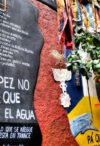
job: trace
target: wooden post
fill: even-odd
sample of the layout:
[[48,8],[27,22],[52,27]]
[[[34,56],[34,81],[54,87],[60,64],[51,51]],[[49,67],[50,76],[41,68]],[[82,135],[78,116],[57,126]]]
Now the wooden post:
[[4,0],[4,11],[6,11],[6,0]]
[[6,2],[6,0],[4,0],[4,4],[0,3],[0,6],[4,7],[4,11],[8,10],[7,9]]

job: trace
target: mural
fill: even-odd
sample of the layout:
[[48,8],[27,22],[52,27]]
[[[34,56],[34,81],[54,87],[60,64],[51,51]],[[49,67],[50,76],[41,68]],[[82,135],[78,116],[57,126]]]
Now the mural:
[[[100,118],[100,106],[97,106],[99,102],[97,97],[96,86],[95,82],[93,78],[94,77],[90,78],[88,84],[86,78],[81,75],[80,70],[79,71],[79,83],[77,87],[76,75],[72,75],[72,79],[70,81],[66,81],[67,89],[66,88],[66,93],[70,96],[71,100],[70,103],[71,101],[70,107],[66,108],[65,108],[68,115],[69,120],[72,133],[76,140],[79,144],[81,146],[89,146],[87,145],[94,146],[99,146],[100,144],[100,126],[99,122]],[[70,20],[71,19],[69,15],[70,15],[74,18],[72,20],[74,24],[79,26],[91,33],[99,33],[100,31],[100,6],[97,0],[89,1],[85,1],[71,0],[71,5],[70,10],[66,8],[66,14],[65,12],[66,2],[70,7],[70,2],[66,0],[67,1],[61,1],[57,0],[57,5],[59,9],[57,12],[58,12],[58,29],[59,33],[58,40],[62,45],[66,45],[65,50],[64,48],[65,59],[65,61],[67,57],[69,53],[70,55],[72,48],[73,50],[72,43],[72,32],[71,30],[68,34],[66,30],[66,25],[69,24]],[[70,39],[71,44],[70,44],[68,39],[67,38],[69,33],[70,33],[71,41]],[[72,25],[70,23],[70,31],[71,29]],[[71,47],[69,51],[68,45]],[[90,100],[91,98],[91,106],[90,104]],[[88,86],[89,88],[89,93],[88,91]],[[89,100],[89,95],[90,93],[90,98]],[[66,42],[63,41],[67,40],[66,41]]]
[[[76,84],[76,79],[75,75],[72,76],[72,80],[68,82],[67,80],[66,85],[68,86],[67,91],[71,98],[71,106],[68,108],[66,108],[66,112],[67,110],[69,120],[72,133],[76,140],[79,144],[81,146],[89,146],[87,145],[94,146],[99,146],[100,144],[100,110],[100,106],[96,106],[97,102],[98,104],[99,102],[97,97],[96,88],[95,82],[93,78],[89,79],[89,89],[91,98],[91,108],[90,106],[88,91],[88,87],[87,82],[85,77],[81,76],[81,73],[79,77],[80,79],[80,87],[77,87]],[[65,49],[65,59],[71,51],[69,51]],[[91,109],[92,107],[92,112],[91,114]]]
[[[1,81],[0,83],[1,89],[0,94],[2,98],[0,100],[1,107],[0,114],[0,133],[3,137],[3,132],[6,133],[5,137],[0,138],[0,142],[4,145],[10,145],[14,144],[25,145],[41,145],[41,135],[37,121],[34,111],[33,102],[33,92],[37,79],[38,71],[39,67],[40,55],[43,43],[43,38],[38,28],[37,23],[37,19],[38,15],[36,7],[31,5],[29,1],[25,0],[24,9],[20,9],[23,7],[23,2],[20,0],[14,1],[8,0],[8,3],[7,3],[10,9],[2,11],[0,17],[3,19],[0,23],[2,30],[0,30],[1,37],[0,38],[2,40],[1,45],[2,52],[7,52],[5,53],[11,54],[7,56],[7,54],[2,57],[1,53],[1,61],[0,77]],[[45,66],[44,62],[49,64],[49,69],[51,69],[52,65],[46,54],[44,56],[45,60],[42,65],[43,73],[39,82],[43,82],[38,86],[37,93],[38,97],[40,100],[36,102],[40,112],[36,111],[38,116],[40,126],[44,135],[43,140],[43,144],[49,146],[49,142],[51,141],[52,145],[58,144],[62,142],[66,145],[67,141],[69,143],[68,146],[73,143],[73,145],[88,146],[100,146],[100,106],[97,106],[98,101],[95,82],[92,76],[87,83],[86,78],[81,75],[80,68],[77,72],[78,76],[69,74],[66,69],[56,69],[54,68],[52,69],[55,81],[59,81],[62,92],[60,96],[58,90],[58,83],[56,86],[56,91],[51,90],[52,88],[55,89],[54,81],[52,76],[50,70],[43,68]],[[78,25],[87,30],[91,33],[96,33],[100,32],[100,8],[99,3],[95,0],[91,3],[87,3],[87,1],[84,1],[84,4],[79,2],[78,0],[68,1],[70,0],[57,0],[57,9],[56,8],[56,0],[38,0],[57,11],[58,15],[58,32],[59,30],[58,40],[61,46],[61,57],[63,56],[62,46],[65,46],[64,52],[65,56],[65,60],[72,51],[70,51],[74,49],[73,38],[72,22]],[[61,104],[60,107],[56,98],[55,94],[60,97]],[[50,32],[54,29],[50,29],[48,33],[45,30],[45,33],[50,34]],[[59,65],[62,67],[62,60],[60,59]],[[15,101],[11,100],[13,94]],[[68,123],[66,114],[68,115],[69,123]],[[58,133],[65,130],[66,134],[62,132],[63,133]],[[63,134],[66,138],[62,140]],[[29,114],[29,117],[27,117],[27,110]],[[27,134],[30,136],[26,139]],[[9,5],[11,1],[13,5]],[[47,47],[43,53],[47,51]],[[52,36],[49,36],[51,41]],[[15,49],[17,53],[13,52]],[[26,133],[22,134],[24,130]],[[14,140],[9,141],[10,138]],[[6,40],[9,43],[5,43]],[[70,128],[68,127],[70,122]],[[49,84],[47,87],[48,82],[49,80]],[[44,74],[44,69],[46,71]],[[45,80],[45,75],[47,77]],[[44,86],[39,86],[44,84]],[[65,110],[61,107],[63,106]],[[30,130],[29,133],[26,132]],[[48,88],[49,85],[50,91]],[[55,97],[55,100],[52,99]],[[56,132],[53,130],[56,129]],[[22,111],[21,113],[18,111]],[[8,82],[10,85],[9,87]],[[6,89],[7,91],[3,90]]]

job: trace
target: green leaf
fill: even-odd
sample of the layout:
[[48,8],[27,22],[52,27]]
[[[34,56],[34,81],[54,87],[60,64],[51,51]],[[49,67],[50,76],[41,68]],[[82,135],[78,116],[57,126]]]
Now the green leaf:
[[99,51],[100,51],[100,47],[96,47],[96,50]]
[[89,45],[87,49],[91,49],[91,50],[95,48],[97,48],[95,47],[97,46]]
[[66,63],[66,66],[67,68],[71,66],[71,63]]
[[99,60],[95,60],[94,59],[93,64],[98,64],[99,62]]
[[86,63],[86,67],[89,69],[90,69],[92,65],[92,61],[88,61],[90,62]]
[[87,76],[87,72],[86,72],[85,68],[81,68],[81,72],[83,76]]
[[75,74],[78,68],[78,66],[74,66],[73,64],[72,69],[72,73]]
[[72,61],[72,57],[71,58],[70,56],[69,61]]
[[95,66],[97,68],[95,69],[100,69],[100,63]]
[[[100,71],[100,36],[99,34],[96,38],[96,36],[94,36],[81,28],[77,26],[74,26],[74,35],[73,39],[75,46],[75,50],[68,56],[67,61],[66,67],[72,71],[72,73],[74,73],[75,74],[78,68],[81,66],[81,71],[82,75],[86,76],[87,77],[91,77],[92,75],[91,69],[97,73],[99,73]],[[86,52],[90,54],[91,60],[88,61],[90,62],[81,62],[83,61],[81,57],[81,53],[84,53],[82,52]]]
[[88,77],[92,77],[92,72],[88,72],[87,75]]
[[70,63],[66,63],[66,68],[69,70],[73,69],[72,68],[72,64]]

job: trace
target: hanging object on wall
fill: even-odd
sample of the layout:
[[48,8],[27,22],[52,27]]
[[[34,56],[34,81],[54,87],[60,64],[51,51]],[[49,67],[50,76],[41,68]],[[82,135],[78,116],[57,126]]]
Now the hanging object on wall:
[[68,93],[66,92],[67,86],[65,83],[66,82],[62,82],[60,83],[60,87],[62,90],[62,94],[60,96],[61,105],[65,108],[67,108],[71,106],[71,99]]
[[59,64],[59,69],[53,68],[52,70],[54,78],[55,81],[59,81],[60,83],[60,87],[62,90],[62,94],[60,96],[61,105],[65,108],[70,106],[71,104],[70,100],[70,96],[66,93],[67,85],[65,83],[66,79],[67,81],[71,80],[71,72],[66,69],[62,69],[64,56],[63,51],[63,45],[61,45],[61,48],[60,53],[56,50],[52,50],[51,49],[50,54],[54,59],[58,60],[56,62],[56,64]]
[[80,4],[81,9],[82,13],[83,25],[84,30],[86,27],[86,30],[89,30],[90,27],[89,18],[87,15],[86,9],[85,9],[84,5]]
[[33,104],[33,96],[36,82],[38,74],[40,55],[41,50],[43,45],[43,38],[38,28],[37,19],[38,21],[38,11],[36,7],[32,5],[29,0],[7,0],[7,5],[8,7],[6,11],[0,7],[0,146],[4,145],[8,145],[10,146],[14,145],[29,146],[41,146],[41,134],[38,123],[37,121]]
[[77,0],[71,0],[71,4],[73,16],[72,21],[73,19],[73,24],[75,23],[77,25],[83,27],[83,29],[85,29],[91,33],[93,33],[93,34],[97,32],[100,32],[100,6],[97,0],[89,1],[85,0],[81,1]]
[[66,87],[65,81],[70,81],[71,80],[71,76],[72,76],[70,71],[69,71],[66,69],[56,69],[54,68],[52,69],[54,78],[55,81],[59,81],[60,83],[60,87],[62,90],[62,94],[60,95],[61,105],[63,105],[63,107],[69,107],[71,105],[70,98],[69,94],[66,93],[67,85]]
[[[66,49],[71,50],[73,50],[74,49],[73,44],[73,28],[72,24],[78,25],[78,26],[82,27],[91,33],[96,34],[94,33],[100,32],[100,5],[97,0],[63,0],[44,0],[37,0],[47,5],[53,9],[55,2],[57,6],[58,24],[58,42],[61,44],[66,46]],[[56,10],[56,7],[55,8]]]
[[57,0],[57,6],[58,22],[58,40],[61,45],[65,45],[66,47],[66,49],[73,50],[73,38],[72,40],[73,34],[72,19],[72,13],[70,0]]
[[95,9],[93,9],[95,21],[95,27],[97,32],[100,33],[100,4],[96,1],[98,0],[94,0],[93,3],[94,7],[93,8]]

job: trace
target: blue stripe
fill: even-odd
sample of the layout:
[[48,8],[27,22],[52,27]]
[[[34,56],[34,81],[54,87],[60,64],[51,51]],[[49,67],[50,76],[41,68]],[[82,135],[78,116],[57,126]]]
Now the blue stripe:
[[[75,75],[72,75],[72,80],[70,81],[66,81],[67,89],[67,93],[70,95],[71,99],[71,106],[68,108],[66,108],[67,113],[69,113],[78,103],[82,98],[84,96],[83,92],[82,77],[80,72],[80,84],[81,82],[80,86],[81,84],[80,88],[77,88],[75,79]],[[68,56],[72,51],[70,50],[66,50],[64,47],[65,61]]]

